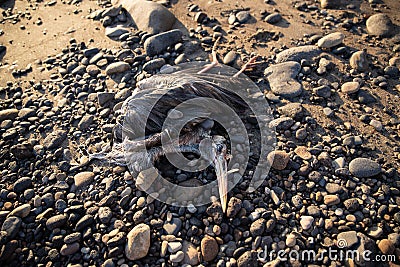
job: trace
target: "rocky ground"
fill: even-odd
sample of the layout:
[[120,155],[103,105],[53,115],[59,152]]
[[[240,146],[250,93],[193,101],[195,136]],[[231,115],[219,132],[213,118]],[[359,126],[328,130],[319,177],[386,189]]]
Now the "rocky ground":
[[[335,1],[191,1],[185,0],[161,1],[168,9],[159,6],[135,7],[125,1],[118,1],[124,8],[105,1],[0,1],[0,124],[0,167],[0,266],[198,266],[299,266],[303,265],[326,266],[396,266],[400,260],[400,148],[399,69],[400,63],[399,0],[340,2]],[[223,214],[219,202],[197,207],[178,208],[161,203],[138,189],[137,179],[124,167],[89,162],[88,155],[99,151],[111,141],[115,118],[115,108],[130,95],[137,82],[156,73],[165,65],[207,59],[214,44],[221,61],[238,69],[254,54],[260,55],[257,67],[246,73],[257,84],[269,103],[275,119],[269,123],[276,128],[277,139],[276,148],[268,157],[274,160],[267,179],[254,193],[245,193],[249,180],[244,179],[230,193],[227,213]],[[257,260],[257,253],[265,250],[303,251],[309,249],[322,256],[313,261],[302,260],[280,261],[275,257]],[[395,255],[381,262],[329,258],[322,250],[345,249],[373,252],[369,257]],[[198,185],[208,179],[196,179],[198,175],[160,169],[184,185]],[[159,10],[163,22],[146,20],[153,9]],[[132,28],[131,16],[141,30]],[[203,174],[213,180],[213,170]]]

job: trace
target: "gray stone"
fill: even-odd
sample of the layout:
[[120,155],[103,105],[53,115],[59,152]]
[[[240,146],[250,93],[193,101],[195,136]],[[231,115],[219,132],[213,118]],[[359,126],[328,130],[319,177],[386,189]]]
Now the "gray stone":
[[80,247],[79,243],[77,242],[70,244],[65,244],[61,247],[60,252],[61,255],[66,256],[74,254],[79,251]]
[[57,228],[59,228],[65,225],[68,219],[66,215],[60,214],[62,215],[56,215],[47,219],[46,223],[46,227],[51,231]]
[[242,23],[246,23],[251,17],[250,12],[248,11],[240,11],[236,14],[236,18],[238,22]]
[[388,15],[384,14],[376,14],[374,15],[373,15],[367,19],[366,24],[367,30],[370,35],[380,36],[383,37],[387,37],[391,36],[394,32],[394,26],[391,20]]
[[277,13],[272,13],[265,17],[264,21],[271,24],[275,24],[281,21],[282,19],[282,18],[281,14]]
[[297,76],[301,69],[301,67],[299,63],[293,61],[289,61],[271,66],[266,69],[264,73],[270,85],[271,89],[274,94],[279,95],[286,98],[293,98],[299,96],[302,92],[302,85],[296,79]]
[[78,128],[83,131],[83,130],[87,130],[93,122],[94,120],[94,116],[92,115],[84,115],[80,121],[78,125]]
[[352,160],[349,164],[349,171],[355,176],[359,178],[366,178],[374,176],[379,174],[382,170],[380,164],[370,159],[366,158],[357,158]]
[[7,109],[3,110],[0,110],[0,122],[4,121],[5,120],[13,120],[18,116],[18,112],[20,112],[16,109]]
[[350,248],[355,245],[359,242],[359,239],[356,231],[349,231],[345,232],[342,232],[337,235],[338,245],[339,245],[343,246],[340,248]]
[[67,137],[67,132],[63,130],[56,130],[52,132],[44,139],[43,144],[43,146],[48,149],[51,149],[60,147],[61,145]]
[[86,186],[90,184],[94,181],[94,178],[95,176],[93,172],[80,172],[74,176],[74,185],[79,189]]
[[33,186],[31,178],[27,177],[22,177],[15,182],[13,186],[13,191],[17,193],[21,193],[25,191],[27,189]]
[[329,34],[326,36],[325,36],[318,40],[317,45],[321,48],[330,48],[338,45],[341,44],[345,37],[345,36],[343,33],[339,32],[336,32]]
[[154,71],[158,69],[159,69],[166,64],[165,59],[163,58],[156,58],[158,59],[154,59],[147,62],[143,65],[143,70],[147,71],[148,72]]
[[94,217],[92,215],[86,214],[78,221],[75,227],[75,230],[78,231],[82,231],[87,227],[91,226],[94,222]]
[[105,35],[110,38],[114,39],[118,39],[121,35],[129,32],[129,30],[128,29],[123,27],[124,26],[117,26],[115,27],[106,27],[105,30]]
[[353,53],[349,60],[350,66],[354,69],[359,71],[363,71],[367,70],[369,65],[367,57],[367,53],[363,51],[358,51],[354,53]]
[[313,92],[318,96],[325,98],[329,98],[331,95],[331,89],[330,87],[326,85],[322,85],[322,86],[317,87],[313,89]]
[[173,45],[177,43],[181,40],[182,36],[182,32],[179,30],[173,30],[166,32],[155,35],[148,38],[146,40],[144,43],[144,47],[147,54],[147,55],[152,56],[156,55],[160,53],[166,49],[168,47]]
[[118,73],[122,73],[130,69],[130,65],[128,63],[121,61],[117,62],[115,62],[108,65],[105,71],[107,75],[117,74]]
[[113,0],[112,3],[117,6],[120,5],[127,11],[135,23],[139,30],[147,32],[151,34],[156,34],[167,31],[171,30],[176,21],[175,16],[166,8],[160,4],[155,2],[150,1],[134,0]]
[[127,237],[127,241],[125,247],[125,253],[126,257],[130,260],[135,260],[140,259],[146,256],[150,247],[150,227],[147,225],[142,223],[137,225],[128,233]]
[[288,117],[281,117],[273,120],[269,123],[269,127],[274,128],[277,130],[286,130],[290,128],[294,123],[294,121],[292,118]]
[[289,103],[279,108],[278,109],[279,113],[288,117],[292,118],[297,121],[301,121],[304,115],[304,111],[303,106],[299,103]]
[[234,51],[229,51],[225,56],[223,60],[223,63],[227,65],[229,65],[233,64],[238,56],[238,54]]
[[6,232],[6,236],[10,239],[13,239],[18,233],[22,222],[21,218],[13,216],[9,216],[11,217],[6,218],[2,225],[1,230],[2,231]]
[[172,235],[176,235],[180,230],[182,226],[182,221],[178,218],[174,218],[170,221],[172,222],[166,222],[164,223],[163,228],[166,232],[167,234]]
[[13,211],[9,213],[8,217],[12,216],[21,217],[19,218],[24,218],[28,216],[31,210],[31,208],[30,204],[23,204],[20,206],[16,207]]
[[322,52],[322,50],[316,46],[312,45],[305,45],[307,46],[302,46],[290,48],[283,51],[276,55],[276,63],[280,63],[288,61],[294,61],[299,62],[304,59],[305,60],[311,60],[315,57],[320,55]]

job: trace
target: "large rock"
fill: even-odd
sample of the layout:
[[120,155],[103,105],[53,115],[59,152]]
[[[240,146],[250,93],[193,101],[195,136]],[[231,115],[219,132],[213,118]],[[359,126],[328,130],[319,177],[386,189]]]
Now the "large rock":
[[322,50],[317,47],[318,46],[310,45],[305,45],[307,46],[302,46],[290,48],[283,51],[277,54],[276,58],[276,62],[279,63],[289,61],[294,61],[299,62],[303,59],[307,60],[311,60],[322,53]]
[[293,98],[299,96],[302,92],[302,86],[296,78],[301,69],[301,65],[299,63],[292,61],[282,63],[278,64],[268,67],[264,72],[265,75],[270,85],[271,89],[274,94],[279,95],[286,98]]
[[114,0],[111,2],[115,5],[121,5],[129,14],[135,23],[139,30],[147,32],[151,34],[155,34],[171,30],[176,20],[175,16],[166,8],[160,4],[155,2],[150,1],[136,0]]
[[162,52],[168,47],[173,45],[180,41],[182,37],[182,32],[179,30],[173,30],[166,32],[155,35],[148,38],[146,40],[144,43],[144,47],[146,51],[147,55],[152,56],[156,55]]
[[371,16],[371,17],[367,19],[366,24],[367,30],[370,35],[372,35],[384,37],[388,37],[392,35],[394,30],[394,26],[390,18],[385,14],[376,14]]
[[128,233],[127,238],[127,242],[125,247],[125,251],[126,257],[130,260],[135,260],[140,259],[146,256],[150,247],[150,227],[147,225],[142,223],[136,226]]

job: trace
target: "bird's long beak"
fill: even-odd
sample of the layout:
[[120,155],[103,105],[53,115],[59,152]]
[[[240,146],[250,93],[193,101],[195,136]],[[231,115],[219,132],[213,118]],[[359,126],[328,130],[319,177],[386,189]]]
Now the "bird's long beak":
[[223,212],[225,213],[227,204],[228,183],[227,178],[227,163],[226,154],[224,153],[219,153],[215,156],[214,160],[214,164],[218,183],[219,194]]

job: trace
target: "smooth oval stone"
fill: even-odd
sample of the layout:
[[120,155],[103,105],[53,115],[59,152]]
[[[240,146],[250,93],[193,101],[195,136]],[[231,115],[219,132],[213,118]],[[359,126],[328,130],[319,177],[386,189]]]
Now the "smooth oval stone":
[[378,174],[382,171],[380,164],[370,159],[364,158],[356,158],[349,163],[349,171],[355,176],[359,178],[366,178],[374,176]]

